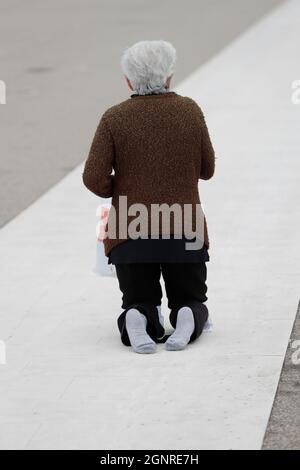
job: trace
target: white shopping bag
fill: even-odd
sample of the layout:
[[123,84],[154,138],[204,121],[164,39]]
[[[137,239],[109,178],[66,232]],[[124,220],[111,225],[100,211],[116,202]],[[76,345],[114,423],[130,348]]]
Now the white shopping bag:
[[104,246],[103,241],[97,240],[96,251],[96,258],[95,265],[93,269],[93,272],[98,275],[104,277],[116,277],[116,273],[114,265],[110,264],[108,264],[108,259],[104,251]]
[[104,239],[104,234],[105,226],[108,220],[109,212],[111,206],[108,204],[102,204],[97,209],[97,215],[100,219],[97,225],[97,231],[96,254],[96,258],[94,267],[93,272],[98,275],[104,277],[116,277],[116,271],[114,265],[108,263],[108,259],[106,255],[105,255],[103,239]]

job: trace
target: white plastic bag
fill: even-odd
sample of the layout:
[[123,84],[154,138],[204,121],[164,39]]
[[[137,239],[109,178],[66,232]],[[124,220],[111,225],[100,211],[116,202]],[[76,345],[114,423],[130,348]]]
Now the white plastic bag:
[[102,240],[97,240],[96,251],[96,258],[95,265],[93,271],[95,273],[100,276],[105,277],[116,277],[116,273],[114,265],[110,264],[108,264],[108,259],[104,251],[104,245]]
[[96,215],[100,219],[97,225],[97,233],[96,252],[96,256],[95,265],[93,269],[93,272],[98,275],[104,277],[116,277],[116,271],[114,265],[108,263],[108,258],[105,254],[103,241],[104,235],[105,226],[107,222],[111,205],[109,204],[102,204],[97,208]]

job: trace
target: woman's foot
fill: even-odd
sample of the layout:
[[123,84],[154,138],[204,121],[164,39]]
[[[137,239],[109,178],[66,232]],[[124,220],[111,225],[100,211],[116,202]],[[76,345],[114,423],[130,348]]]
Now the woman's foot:
[[193,313],[190,307],[182,307],[178,312],[175,332],[169,337],[165,344],[165,348],[170,351],[181,350],[185,348],[189,342],[190,338],[194,331],[195,327],[194,318]]
[[156,344],[151,338],[146,331],[147,320],[145,315],[141,314],[137,309],[132,308],[126,312],[126,328],[130,342],[132,347],[135,352],[144,354],[148,354],[156,352]]

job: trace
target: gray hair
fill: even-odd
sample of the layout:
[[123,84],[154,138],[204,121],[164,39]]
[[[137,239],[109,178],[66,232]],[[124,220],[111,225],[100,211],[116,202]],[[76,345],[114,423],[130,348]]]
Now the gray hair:
[[161,40],[153,40],[151,41],[141,41],[126,49],[122,56],[121,63],[122,71],[130,81],[134,91],[141,95],[145,95],[153,93],[162,93],[168,91],[165,86],[167,78],[171,76],[174,70],[176,59],[176,51],[171,43]]

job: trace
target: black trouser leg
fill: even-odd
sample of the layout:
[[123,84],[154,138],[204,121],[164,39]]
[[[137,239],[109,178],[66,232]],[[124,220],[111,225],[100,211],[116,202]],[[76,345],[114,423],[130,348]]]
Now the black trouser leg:
[[168,307],[171,309],[175,308],[179,305],[182,305],[186,302],[192,301],[205,302],[207,299],[206,295],[207,289],[206,282],[207,274],[207,270],[205,262],[201,263],[164,263],[161,265],[162,269],[162,274],[165,284],[166,292],[168,300]]
[[162,264],[162,274],[164,279],[168,301],[168,305],[171,310],[170,317],[170,324],[176,329],[177,317],[179,309],[184,306],[190,307],[193,313],[195,325],[195,329],[189,342],[193,341],[201,335],[204,326],[208,318],[208,308],[203,304],[207,299],[206,293],[207,291],[206,279],[207,275],[207,270],[205,262],[201,263],[172,263]]
[[125,309],[118,319],[118,327],[121,334],[121,339],[124,344],[130,345],[125,323],[126,312],[131,308],[135,308],[145,315],[147,319],[147,332],[152,339],[157,342],[163,342],[168,338],[160,339],[164,334],[164,330],[160,323],[156,306],[161,304],[162,292],[159,280],[161,271],[164,279],[168,301],[168,305],[171,310],[170,315],[170,322],[173,327],[176,328],[177,317],[179,309],[184,306],[190,307],[193,313],[195,324],[195,329],[191,337],[190,343],[201,335],[205,323],[208,317],[208,312],[207,307],[203,304],[207,299],[206,294],[207,290],[206,281],[206,266],[204,262],[202,263],[166,263],[162,264],[150,263],[122,264],[116,265],[116,270],[119,282],[120,289],[123,294],[123,302],[121,307]]
[[164,336],[165,331],[159,321],[158,312],[156,306],[161,305],[162,292],[160,282],[160,277],[161,271],[160,264],[152,263],[133,263],[131,264],[116,264],[116,271],[119,283],[120,289],[123,295],[122,300],[122,308],[125,309],[118,318],[117,322],[123,344],[130,346],[129,338],[126,329],[126,324],[125,320],[127,311],[131,308],[135,308],[145,315],[147,319],[146,331],[153,340],[157,342]]
[[120,289],[123,295],[122,298],[122,308],[127,308],[133,304],[140,303],[152,304],[156,306],[161,305],[162,291],[160,283],[161,269],[160,264],[154,263],[133,263],[129,264],[115,264]]

